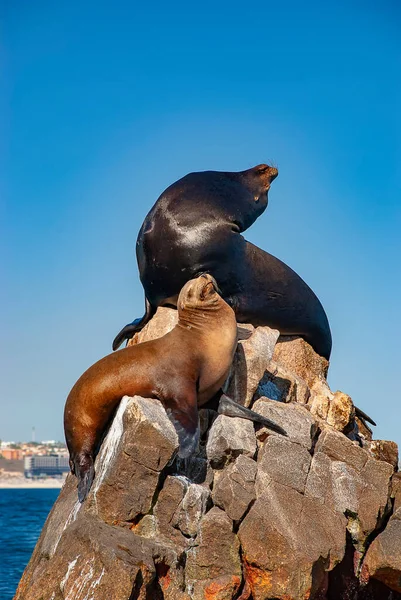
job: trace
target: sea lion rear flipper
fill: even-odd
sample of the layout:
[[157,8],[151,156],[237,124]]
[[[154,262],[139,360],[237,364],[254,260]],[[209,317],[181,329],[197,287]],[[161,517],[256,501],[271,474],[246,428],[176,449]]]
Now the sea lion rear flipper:
[[131,323],[126,325],[117,335],[114,340],[112,345],[113,351],[117,350],[124,341],[132,338],[134,334],[142,329],[146,324],[153,316],[155,314],[156,310],[145,297],[145,314],[140,318],[136,319]]
[[167,408],[166,412],[176,431],[179,441],[178,457],[185,458],[189,456],[198,449],[200,434],[197,406],[196,403],[191,406],[186,405],[186,409],[184,413],[181,409],[175,408]]
[[260,424],[272,430],[285,436],[287,436],[286,431],[281,427],[269,419],[239,404],[224,394],[222,394],[219,404],[218,413],[228,416],[244,418]]
[[356,416],[368,422],[374,426],[376,426],[376,423],[365,413],[362,410],[355,406],[355,412]]

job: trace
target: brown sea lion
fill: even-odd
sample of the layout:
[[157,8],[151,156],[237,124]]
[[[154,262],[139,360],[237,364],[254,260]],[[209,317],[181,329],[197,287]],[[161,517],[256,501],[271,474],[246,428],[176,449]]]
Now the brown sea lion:
[[238,322],[269,326],[278,329],[282,335],[295,335],[304,338],[318,354],[329,360],[332,343],[329,323],[320,301],[309,287],[293,270],[277,258],[245,240],[241,233],[248,229],[266,209],[270,185],[279,173],[276,168],[263,164],[241,172],[224,172],[210,171],[190,173],[170,186],[164,191],[146,217],[139,232],[136,247],[140,278],[145,292],[145,315],[123,328],[112,343],[114,350],[146,324],[160,305],[176,306],[178,294],[185,282],[203,272],[209,272],[218,281],[223,297],[235,311]]
[[[205,274],[186,283],[180,293],[178,300],[178,323],[172,330],[161,338],[128,347],[105,357],[96,363],[83,374],[71,390],[66,402],[64,418],[65,435],[70,455],[70,469],[78,477],[78,497],[81,502],[86,498],[94,477],[94,459],[105,431],[122,397],[138,395],[145,397],[159,399],[176,429],[179,440],[179,456],[186,457],[197,447],[199,438],[198,407],[213,398],[226,380],[237,344],[237,325],[234,312],[219,294],[216,282],[212,276]],[[280,433],[285,434],[284,430],[267,419],[223,396],[219,411],[232,416],[240,416],[263,424]]]

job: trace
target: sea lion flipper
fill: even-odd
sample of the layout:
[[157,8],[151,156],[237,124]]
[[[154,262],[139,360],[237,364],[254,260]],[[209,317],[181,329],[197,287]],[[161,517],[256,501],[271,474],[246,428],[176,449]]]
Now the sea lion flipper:
[[355,412],[356,416],[363,419],[363,420],[368,422],[374,426],[376,426],[376,423],[365,413],[362,410],[355,406]]
[[84,502],[90,490],[95,474],[93,457],[89,455],[85,454],[74,461],[75,471],[78,481],[78,498],[80,503]]
[[113,351],[117,350],[125,340],[131,339],[136,332],[140,331],[153,316],[155,314],[156,310],[150,303],[145,296],[145,314],[140,318],[136,319],[132,322],[123,327],[121,331],[117,335],[114,340],[112,346]]
[[186,458],[196,451],[198,447],[200,435],[197,407],[196,404],[191,407],[187,407],[185,413],[177,408],[167,408],[166,412],[176,431],[179,441],[179,445],[178,456],[181,458]]
[[267,418],[239,404],[224,394],[220,398],[218,413],[228,416],[244,418],[260,424],[272,430],[285,436],[288,436],[285,430],[274,422]]

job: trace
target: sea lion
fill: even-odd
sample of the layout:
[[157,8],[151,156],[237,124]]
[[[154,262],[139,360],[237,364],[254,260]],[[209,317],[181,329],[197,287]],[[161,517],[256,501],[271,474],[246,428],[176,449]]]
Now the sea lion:
[[[202,405],[214,397],[226,380],[237,344],[237,325],[234,312],[219,294],[215,279],[207,273],[185,284],[178,298],[178,323],[170,332],[160,338],[123,349],[104,357],[87,370],[73,387],[66,401],[64,420],[65,435],[70,457],[70,469],[78,477],[78,497],[81,502],[86,498],[94,477],[94,459],[105,431],[122,397],[138,395],[145,397],[159,399],[176,429],[179,440],[179,455],[186,458],[196,448],[199,440],[198,405]],[[223,395],[218,411],[233,416],[241,416],[262,424],[280,433],[285,434],[282,428],[254,412],[244,408]]]
[[324,309],[315,294],[293,270],[277,258],[245,240],[241,233],[248,229],[265,210],[268,202],[268,191],[278,172],[276,168],[261,164],[251,169],[239,172],[221,172],[211,171],[190,173],[166,189],[159,198],[145,219],[139,232],[136,248],[140,277],[145,293],[145,315],[122,329],[113,342],[114,350],[146,324],[159,306],[176,306],[178,294],[184,283],[203,271],[213,275],[219,283],[223,297],[235,311],[237,321],[276,328],[284,335],[296,335],[305,339],[319,355],[329,359],[332,345],[330,328]]

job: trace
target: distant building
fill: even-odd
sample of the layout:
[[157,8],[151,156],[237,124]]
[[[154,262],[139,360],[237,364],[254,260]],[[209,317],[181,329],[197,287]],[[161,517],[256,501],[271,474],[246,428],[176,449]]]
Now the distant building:
[[24,457],[23,456],[22,450],[18,449],[4,448],[2,448],[0,452],[3,457],[8,460],[20,460]]
[[54,477],[62,475],[70,470],[68,456],[64,455],[48,455],[46,456],[26,456],[24,460],[24,473],[26,478],[47,477]]

